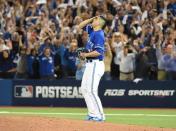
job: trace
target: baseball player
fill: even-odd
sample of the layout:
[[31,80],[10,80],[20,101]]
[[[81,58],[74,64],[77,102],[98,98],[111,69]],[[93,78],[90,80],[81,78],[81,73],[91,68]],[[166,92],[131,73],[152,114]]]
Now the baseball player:
[[100,80],[104,73],[105,68],[104,65],[103,58],[104,60],[104,46],[105,40],[104,31],[101,29],[104,29],[106,21],[104,17],[102,16],[97,16],[90,19],[88,19],[84,21],[79,24],[79,28],[83,28],[83,30],[87,31],[89,35],[89,37],[85,49],[86,47],[87,52],[84,52],[80,53],[80,58],[85,59],[86,59],[86,67],[83,76],[81,86],[82,93],[84,97],[88,109],[88,113],[87,120],[96,121],[104,121],[105,119],[102,104],[98,95],[98,87]]

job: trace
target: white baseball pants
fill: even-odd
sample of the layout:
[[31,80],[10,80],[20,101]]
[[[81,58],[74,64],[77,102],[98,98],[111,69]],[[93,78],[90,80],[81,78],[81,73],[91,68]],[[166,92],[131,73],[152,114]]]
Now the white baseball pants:
[[105,120],[105,118],[103,110],[102,104],[98,95],[98,88],[100,80],[104,73],[105,68],[104,63],[103,61],[96,60],[92,60],[92,62],[87,62],[86,65],[85,71],[83,75],[81,86],[82,93],[84,97],[88,110],[88,115],[94,117],[96,117],[100,119]]

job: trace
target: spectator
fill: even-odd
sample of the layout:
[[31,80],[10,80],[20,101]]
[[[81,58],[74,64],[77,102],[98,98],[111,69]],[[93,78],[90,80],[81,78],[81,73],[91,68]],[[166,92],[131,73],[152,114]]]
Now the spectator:
[[76,59],[76,68],[77,66],[76,73],[76,80],[82,80],[83,75],[85,68],[85,64],[86,64],[85,60],[84,60],[77,58]]
[[110,72],[111,70],[112,54],[111,49],[109,43],[111,42],[107,39],[106,38],[105,47],[105,57],[104,61],[105,65],[105,72],[103,78],[105,80],[111,80],[112,79],[111,76]]
[[55,54],[55,50],[54,46],[51,42],[51,38],[48,36],[46,36],[46,38],[43,44],[40,46],[39,51],[39,55],[40,55],[45,51],[43,50],[47,47],[50,48],[52,54]]
[[167,53],[163,56],[165,68],[166,74],[166,79],[168,80],[172,80],[172,71],[175,71],[173,70],[174,66],[171,64],[174,64],[173,53],[173,45],[167,45],[166,52]]
[[54,45],[55,47],[56,53],[54,57],[55,72],[57,76],[57,79],[63,78],[64,74],[63,74],[62,59],[64,57],[61,57],[63,53],[63,56],[65,51],[63,45],[62,46],[62,41],[63,37],[62,39],[63,36],[60,37],[62,38],[58,38],[54,41]]
[[171,1],[165,1],[165,6],[167,6],[167,9],[171,12],[173,16],[176,16],[176,2],[173,0],[169,0]]
[[[172,73],[175,69],[173,68],[174,62],[174,54],[176,47],[175,33],[176,21],[175,17],[176,13],[176,4],[174,0],[111,0],[101,1],[91,0],[89,1],[83,0],[15,0],[17,1],[10,0],[1,0],[0,5],[0,53],[2,58],[4,50],[8,50],[8,59],[11,58],[12,66],[16,55],[20,53],[20,48],[24,46],[33,52],[30,56],[32,58],[34,52],[38,52],[41,57],[45,49],[49,47],[54,60],[54,65],[58,78],[66,77],[67,70],[72,66],[64,54],[67,49],[67,55],[70,48],[72,39],[76,39],[78,47],[82,47],[85,45],[87,38],[87,33],[81,30],[79,30],[77,25],[83,20],[87,19],[96,15],[104,15],[107,20],[107,25],[105,29],[105,34],[109,41],[112,41],[110,45],[113,56],[111,66],[111,74],[113,79],[119,79],[119,61],[117,57],[127,42],[132,43],[137,52],[136,63],[137,69],[135,73],[135,77],[140,77],[146,79],[156,79],[157,75],[159,80],[164,80],[167,74],[171,74],[169,79],[174,79]],[[172,52],[170,56],[170,67],[168,62],[166,62],[168,54],[168,45],[172,45]],[[7,64],[7,61],[4,60],[0,62],[0,67]],[[73,63],[75,69],[71,74],[75,76],[76,67]],[[35,63],[38,61],[35,59],[31,59]],[[33,67],[29,67],[28,69],[33,69]],[[15,65],[11,68],[15,69]],[[33,64],[28,64],[28,65],[33,66]]]
[[171,63],[172,71],[171,69],[172,80],[176,80],[176,53],[174,51]]
[[32,50],[28,49],[27,54],[27,68],[28,78],[31,79],[38,79],[40,77],[39,72],[39,59],[38,54],[36,49],[30,49]]
[[0,51],[0,78],[10,79],[11,77],[11,79],[15,77],[14,76],[16,71],[16,65],[13,60],[14,60],[14,56],[12,54],[10,50],[4,49],[3,49],[1,53]]
[[118,58],[118,54],[121,53],[119,52],[123,50],[123,46],[124,44],[121,39],[121,35],[120,32],[115,32],[113,35],[112,39],[112,43],[111,47],[112,45],[112,50],[114,54],[113,53],[113,58],[111,67],[112,77],[116,79],[119,79],[120,72],[119,70],[119,66],[120,62]]
[[68,76],[75,76],[76,70],[76,54],[77,44],[77,40],[73,39],[70,45],[70,48],[65,51],[65,59],[66,59],[68,64],[67,65]]
[[146,53],[148,54],[146,54],[149,60],[148,63],[149,61],[148,65],[150,66],[149,73],[149,79],[152,80],[157,80],[157,66],[158,66],[156,54],[156,42],[155,37],[152,37],[151,39],[150,46],[149,44],[148,49]]
[[164,58],[163,56],[167,53],[166,52],[165,48],[162,48],[162,40],[161,36],[159,41],[158,39],[158,43],[156,45],[156,53],[158,65],[158,69],[157,78],[159,80],[166,80],[166,76],[165,65],[163,57]]
[[149,72],[150,68],[149,61],[148,57],[146,53],[148,49],[147,47],[144,47],[144,45],[140,45],[140,50],[136,57],[136,76],[137,78],[141,78],[145,80],[148,80],[149,78]]
[[[4,40],[2,38],[0,38],[0,52],[2,52],[5,48],[9,48],[5,45]],[[2,37],[2,36],[1,36]]]
[[56,55],[59,56],[60,56],[61,62],[61,68],[62,72],[61,73],[61,77],[67,77],[67,61],[65,57],[65,51],[66,51],[68,47],[67,47],[69,44],[68,38],[67,40],[63,33],[61,33],[61,35],[56,45]]
[[17,71],[15,77],[17,79],[26,79],[27,77],[27,60],[26,49],[24,46],[20,49],[20,53],[16,55],[17,59],[16,57]]
[[119,62],[120,68],[120,80],[133,80],[134,78],[134,74],[135,66],[134,68],[135,58],[135,52],[136,54],[135,50],[129,49],[131,48],[127,45],[125,46],[124,46],[122,51],[118,54],[117,58],[119,59],[120,63]]
[[54,61],[53,57],[51,53],[51,49],[48,47],[47,46],[44,50],[43,54],[40,56],[39,57],[39,62],[40,76],[41,79],[54,79]]

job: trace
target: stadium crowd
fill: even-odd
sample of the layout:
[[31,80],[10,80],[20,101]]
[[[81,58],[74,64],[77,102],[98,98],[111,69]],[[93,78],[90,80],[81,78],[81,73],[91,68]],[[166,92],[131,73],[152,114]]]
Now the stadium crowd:
[[115,80],[132,80],[136,78],[151,80],[176,80],[176,0],[0,0],[0,78],[29,79],[57,79],[71,77],[76,77],[77,80],[81,80],[84,70],[86,61],[78,59],[76,50],[81,47],[84,47],[87,41],[88,34],[78,28],[79,23],[84,20],[99,15],[104,15],[107,19],[105,31],[106,38],[105,47],[105,73],[103,79],[108,80],[114,79]]

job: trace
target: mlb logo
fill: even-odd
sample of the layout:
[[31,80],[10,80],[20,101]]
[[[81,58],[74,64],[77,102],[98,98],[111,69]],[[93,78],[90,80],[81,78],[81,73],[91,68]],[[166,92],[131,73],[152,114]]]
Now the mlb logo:
[[33,96],[33,86],[29,85],[17,85],[16,87],[15,85],[14,95],[15,97],[20,98],[32,98]]

